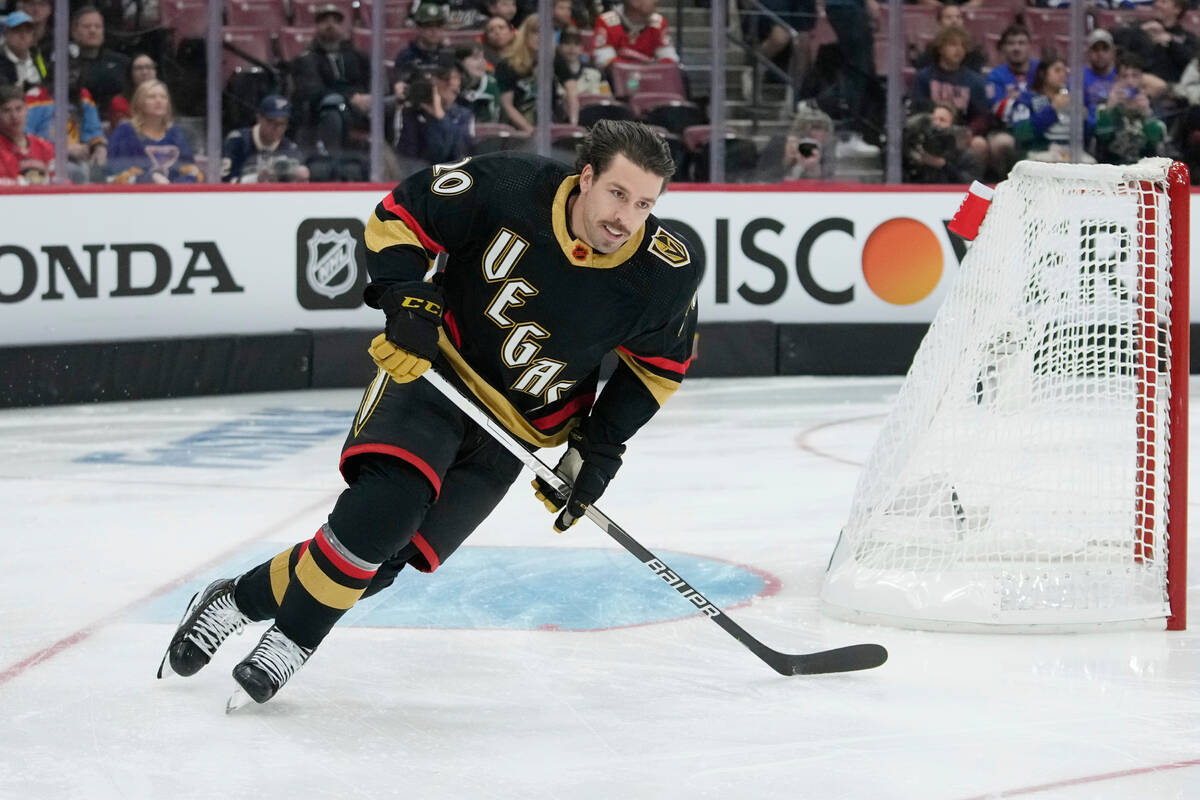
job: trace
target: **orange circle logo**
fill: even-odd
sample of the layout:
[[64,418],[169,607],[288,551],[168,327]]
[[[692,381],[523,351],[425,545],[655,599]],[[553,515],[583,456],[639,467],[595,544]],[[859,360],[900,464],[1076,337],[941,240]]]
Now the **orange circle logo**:
[[940,280],[943,269],[943,252],[935,233],[920,221],[910,218],[896,218],[885,221],[873,230],[865,243],[862,254],[862,269],[865,280],[874,294],[884,301],[897,305],[906,305],[918,302],[931,294]]

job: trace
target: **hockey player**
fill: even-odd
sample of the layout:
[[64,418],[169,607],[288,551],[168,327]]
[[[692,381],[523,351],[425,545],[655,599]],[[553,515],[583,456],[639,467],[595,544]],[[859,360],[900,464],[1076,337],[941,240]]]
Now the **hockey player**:
[[[389,586],[405,564],[430,573],[448,558],[497,505],[520,471],[520,462],[420,376],[433,364],[532,449],[569,443],[557,469],[573,487],[567,498],[535,480],[536,496],[555,512],[554,529],[566,531],[602,494],[621,464],[626,442],[679,386],[689,363],[696,318],[694,299],[700,274],[684,243],[649,213],[675,170],[667,144],[639,123],[602,121],[583,139],[574,171],[556,161],[507,153],[439,165],[408,178],[378,204],[365,231],[370,276],[364,301],[386,314],[385,328],[369,349],[380,370],[364,394],[342,452],[340,468],[348,486],[317,533],[233,580],[217,580],[193,598],[158,670],[191,676],[207,664],[220,643],[252,620],[275,621],[232,674],[245,695],[262,704],[279,691],[355,601]],[[601,392],[596,393],[600,361],[615,349],[620,362]],[[431,283],[422,279],[436,260],[445,266]]]

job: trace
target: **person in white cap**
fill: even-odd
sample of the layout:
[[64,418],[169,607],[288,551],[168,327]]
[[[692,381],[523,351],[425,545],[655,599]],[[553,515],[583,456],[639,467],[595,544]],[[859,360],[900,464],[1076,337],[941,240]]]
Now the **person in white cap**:
[[1089,120],[1094,124],[1097,108],[1105,103],[1117,78],[1114,40],[1110,32],[1102,28],[1096,28],[1088,35],[1087,64],[1084,69],[1083,80],[1084,98]]

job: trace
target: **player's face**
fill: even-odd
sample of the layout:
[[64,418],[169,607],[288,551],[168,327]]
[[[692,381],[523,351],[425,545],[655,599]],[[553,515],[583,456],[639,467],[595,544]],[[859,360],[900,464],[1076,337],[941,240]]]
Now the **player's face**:
[[603,173],[596,174],[590,165],[585,166],[580,176],[580,195],[573,221],[576,234],[599,253],[612,253],[621,247],[646,221],[663,188],[663,178],[634,164],[623,155],[618,154]]

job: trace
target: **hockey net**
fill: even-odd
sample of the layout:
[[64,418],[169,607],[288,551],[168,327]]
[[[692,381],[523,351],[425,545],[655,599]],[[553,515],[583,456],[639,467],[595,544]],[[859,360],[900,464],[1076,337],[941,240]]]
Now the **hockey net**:
[[822,591],[823,610],[840,618],[929,629],[1051,631],[1096,627],[1185,627],[1187,377],[1188,373],[1187,170],[1164,158],[1124,167],[1021,163],[998,188],[978,236],[923,342],[856,487],[851,512],[832,555]]

